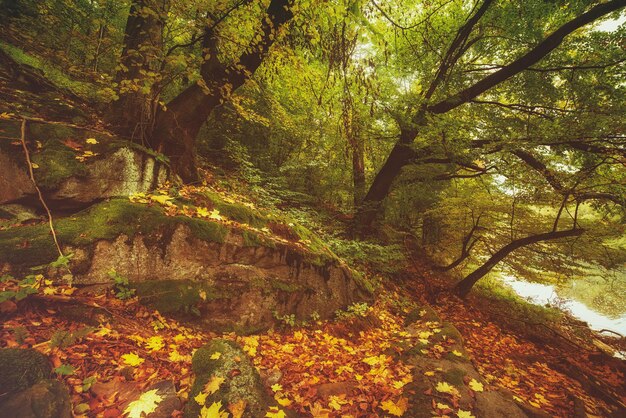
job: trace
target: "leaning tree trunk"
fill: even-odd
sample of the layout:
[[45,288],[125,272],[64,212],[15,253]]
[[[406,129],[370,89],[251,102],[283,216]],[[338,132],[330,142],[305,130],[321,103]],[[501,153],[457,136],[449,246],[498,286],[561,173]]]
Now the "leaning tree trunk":
[[148,74],[157,72],[162,54],[163,42],[163,30],[165,22],[168,0],[133,0],[130,9],[126,24],[124,35],[123,48],[120,58],[120,69],[117,73],[115,80],[119,87],[119,99],[112,104],[107,116],[108,121],[117,133],[131,138],[137,142],[143,142],[149,135],[150,128],[154,118],[156,98],[154,92],[155,80]]
[[200,129],[214,109],[222,103],[253,74],[260,65],[277,37],[277,30],[293,17],[289,8],[290,0],[271,0],[261,24],[261,33],[233,64],[227,65],[220,62],[217,45],[218,39],[213,26],[205,28],[202,46],[208,58],[200,67],[201,82],[189,87],[176,97],[166,106],[166,110],[159,111],[151,137],[151,146],[169,157],[172,170],[188,183],[197,181],[198,177],[195,150],[196,139]]
[[[408,130],[402,130],[401,135],[382,168],[378,173],[355,217],[355,225],[353,231],[357,235],[364,235],[368,233],[394,181],[400,173],[403,167],[411,161],[411,145],[417,134],[417,130],[427,124],[427,115],[444,114],[462,105],[537,63],[560,45],[567,36],[576,30],[612,12],[623,8],[626,4],[625,0],[612,0],[607,2],[595,5],[586,12],[562,25],[525,54],[463,90],[435,104],[420,108],[413,119],[415,132],[407,135]],[[437,78],[431,86],[434,91],[429,91],[427,99],[431,97],[441,79]],[[465,26],[470,31],[477,20],[469,19]],[[448,51],[455,54],[455,42]],[[488,6],[489,2],[485,1],[484,5]],[[477,13],[478,18],[483,15]]]
[[456,285],[454,290],[460,297],[465,298],[477,281],[486,275],[496,265],[512,252],[522,247],[542,241],[552,240],[561,238],[577,236],[581,235],[585,231],[582,229],[573,229],[562,231],[554,231],[530,236],[515,240],[505,246],[498,251],[486,262],[463,279]]

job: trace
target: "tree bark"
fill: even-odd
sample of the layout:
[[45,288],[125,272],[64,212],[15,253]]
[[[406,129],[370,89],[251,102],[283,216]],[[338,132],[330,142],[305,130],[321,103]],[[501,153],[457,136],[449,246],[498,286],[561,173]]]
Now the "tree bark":
[[[394,181],[405,166],[411,162],[411,150],[410,146],[417,135],[420,126],[425,126],[428,115],[444,114],[470,101],[479,95],[519,73],[538,62],[561,44],[565,37],[581,27],[625,6],[626,0],[613,0],[606,3],[596,5],[586,12],[566,23],[525,54],[499,70],[487,76],[473,85],[435,104],[419,110],[413,119],[414,125],[411,135],[407,136],[405,130],[401,131],[401,136],[376,176],[355,216],[355,230],[358,235],[362,235],[370,230],[383,201],[388,194]],[[477,23],[473,19],[467,22],[473,26]],[[488,6],[488,2],[484,2],[483,6]]]
[[158,112],[150,144],[170,158],[171,168],[186,182],[195,182],[198,178],[195,150],[196,139],[201,127],[215,108],[221,104],[256,71],[276,38],[276,31],[293,17],[289,8],[290,0],[272,0],[266,11],[266,16],[262,22],[260,39],[247,48],[235,63],[229,66],[222,65],[217,56],[217,36],[212,27],[207,27],[203,36],[203,50],[208,56],[200,70],[202,79],[200,84],[193,84],[167,104],[166,109]]
[[142,142],[149,137],[150,127],[154,117],[154,110],[157,99],[154,92],[154,81],[147,74],[151,71],[158,71],[163,47],[163,31],[167,10],[168,0],[132,0],[124,34],[123,47],[119,61],[121,69],[117,72],[115,81],[120,87],[119,99],[112,104],[107,116],[107,121],[113,126],[113,130],[120,134],[131,138],[137,142]]
[[490,259],[459,282],[455,286],[454,290],[460,297],[465,298],[477,281],[486,275],[496,265],[512,252],[522,247],[543,241],[563,238],[568,237],[579,236],[585,231],[582,229],[570,229],[572,230],[556,231],[533,235],[515,240],[511,242],[496,252]]

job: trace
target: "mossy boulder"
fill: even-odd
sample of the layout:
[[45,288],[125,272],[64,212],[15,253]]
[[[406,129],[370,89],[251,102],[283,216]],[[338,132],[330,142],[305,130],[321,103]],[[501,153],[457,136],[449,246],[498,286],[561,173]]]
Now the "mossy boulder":
[[0,418],[12,418],[16,417],[25,418],[68,418],[72,417],[71,403],[69,393],[66,387],[60,382],[56,380],[45,379],[24,390],[9,396],[4,401],[0,402]]
[[[167,180],[175,180],[169,169],[167,159],[136,144],[123,141],[99,132],[64,125],[30,122],[27,125],[26,138],[31,159],[34,164],[34,176],[49,205],[65,210],[84,207],[88,204],[107,198],[125,196],[135,193],[148,192]],[[36,192],[30,180],[25,161],[25,156],[19,141],[21,135],[19,121],[0,121],[0,127],[12,140],[0,140],[0,203],[18,202],[38,205]]]
[[42,380],[49,378],[51,374],[51,366],[46,357],[38,351],[31,349],[24,349],[6,348],[0,350],[0,393],[4,394],[23,390]]
[[[196,377],[189,396],[189,401],[185,410],[185,417],[190,418],[198,417],[203,406],[208,407],[217,402],[221,402],[225,409],[230,405],[243,401],[245,405],[244,417],[264,417],[271,406],[277,405],[263,386],[260,376],[248,357],[239,345],[231,341],[220,339],[215,339],[195,352],[192,361],[192,367]],[[206,398],[202,406],[194,399],[197,395],[203,392],[206,384],[213,379],[223,380],[217,391]]]

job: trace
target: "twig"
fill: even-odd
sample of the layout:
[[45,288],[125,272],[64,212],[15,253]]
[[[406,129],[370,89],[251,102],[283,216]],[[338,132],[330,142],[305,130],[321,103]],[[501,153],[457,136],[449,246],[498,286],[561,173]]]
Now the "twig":
[[44,199],[41,191],[36,182],[34,175],[30,154],[27,147],[25,139],[26,123],[26,118],[22,118],[21,127],[21,143],[24,151],[28,169],[31,182],[32,182],[34,187],[37,191],[38,197],[47,214],[49,226],[56,248],[58,252],[61,257],[65,257],[61,248],[58,241],[55,229],[54,230],[53,219],[51,212]]

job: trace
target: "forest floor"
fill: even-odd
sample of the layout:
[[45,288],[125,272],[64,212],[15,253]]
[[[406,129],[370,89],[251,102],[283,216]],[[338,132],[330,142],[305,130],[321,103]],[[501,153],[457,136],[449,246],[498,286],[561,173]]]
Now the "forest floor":
[[[44,291],[4,311],[0,339],[4,347],[29,347],[37,349],[51,358],[58,376],[70,389],[76,415],[112,417],[121,415],[131,400],[160,380],[174,380],[179,397],[186,398],[192,384],[191,357],[195,350],[218,336],[241,344],[263,376],[274,375],[274,384],[269,387],[279,404],[303,416],[324,417],[402,416],[411,401],[411,367],[398,360],[403,341],[413,338],[427,339],[442,328],[438,321],[418,321],[420,329],[416,335],[408,334],[402,324],[413,306],[425,306],[421,283],[424,278],[432,279],[432,272],[413,268],[407,274],[404,285],[398,284],[380,294],[375,303],[360,315],[332,321],[316,322],[303,327],[284,327],[258,335],[216,334],[163,316],[140,305],[136,298],[122,302],[111,294],[96,297],[78,294],[62,295]],[[623,368],[598,361],[599,354],[566,340],[532,341],[510,330],[508,321],[495,321],[483,311],[485,300],[475,297],[465,302],[441,292],[433,307],[443,320],[452,322],[461,333],[467,354],[488,385],[470,382],[473,391],[488,391],[490,387],[508,390],[517,402],[528,404],[545,411],[549,416],[572,417],[583,408],[592,416],[609,416],[609,405],[625,401]],[[432,388],[424,393],[432,399],[430,404],[419,406],[430,410],[431,416],[473,416],[458,407],[458,394],[447,390],[440,369],[423,373]],[[445,340],[423,351],[424,356],[438,359],[447,354],[467,355],[451,349],[455,341]]]
[[[568,329],[513,316],[514,308],[475,293],[465,302],[442,290],[450,287],[449,277],[435,273],[421,257],[413,256],[413,263],[402,274],[402,282],[389,280],[377,294],[375,301],[358,313],[335,320],[313,322],[299,328],[285,323],[274,330],[256,335],[217,334],[187,322],[164,316],[140,304],[137,297],[122,301],[111,292],[97,296],[83,294],[74,288],[54,287],[42,276],[39,292],[19,302],[0,304],[0,347],[35,348],[51,359],[58,377],[69,386],[75,416],[119,417],[123,415],[132,400],[159,381],[174,381],[178,397],[186,400],[193,382],[191,359],[195,350],[218,336],[240,343],[259,370],[278,403],[302,416],[325,417],[351,417],[404,416],[413,401],[411,366],[401,361],[406,342],[433,339],[441,330],[443,320],[452,323],[460,332],[465,353],[456,349],[458,341],[448,338],[429,345],[420,352],[427,359],[437,360],[447,356],[467,356],[487,383],[483,384],[473,379],[467,382],[471,390],[469,395],[498,388],[510,392],[516,401],[545,411],[547,416],[564,417],[580,416],[585,409],[588,416],[608,416],[626,404],[625,362],[605,356],[589,343],[589,332],[582,336]],[[431,416],[472,417],[472,412],[459,408],[459,393],[446,384],[440,369],[424,371],[423,379],[430,387],[422,393],[431,401],[420,405]],[[67,111],[47,103],[30,110],[36,100],[12,89],[1,89],[0,94],[14,107],[0,111],[22,112],[26,109],[44,119],[59,119]],[[435,310],[440,320],[418,320],[412,332],[407,332],[404,323],[410,312],[426,308]],[[238,415],[226,405],[234,417]]]

